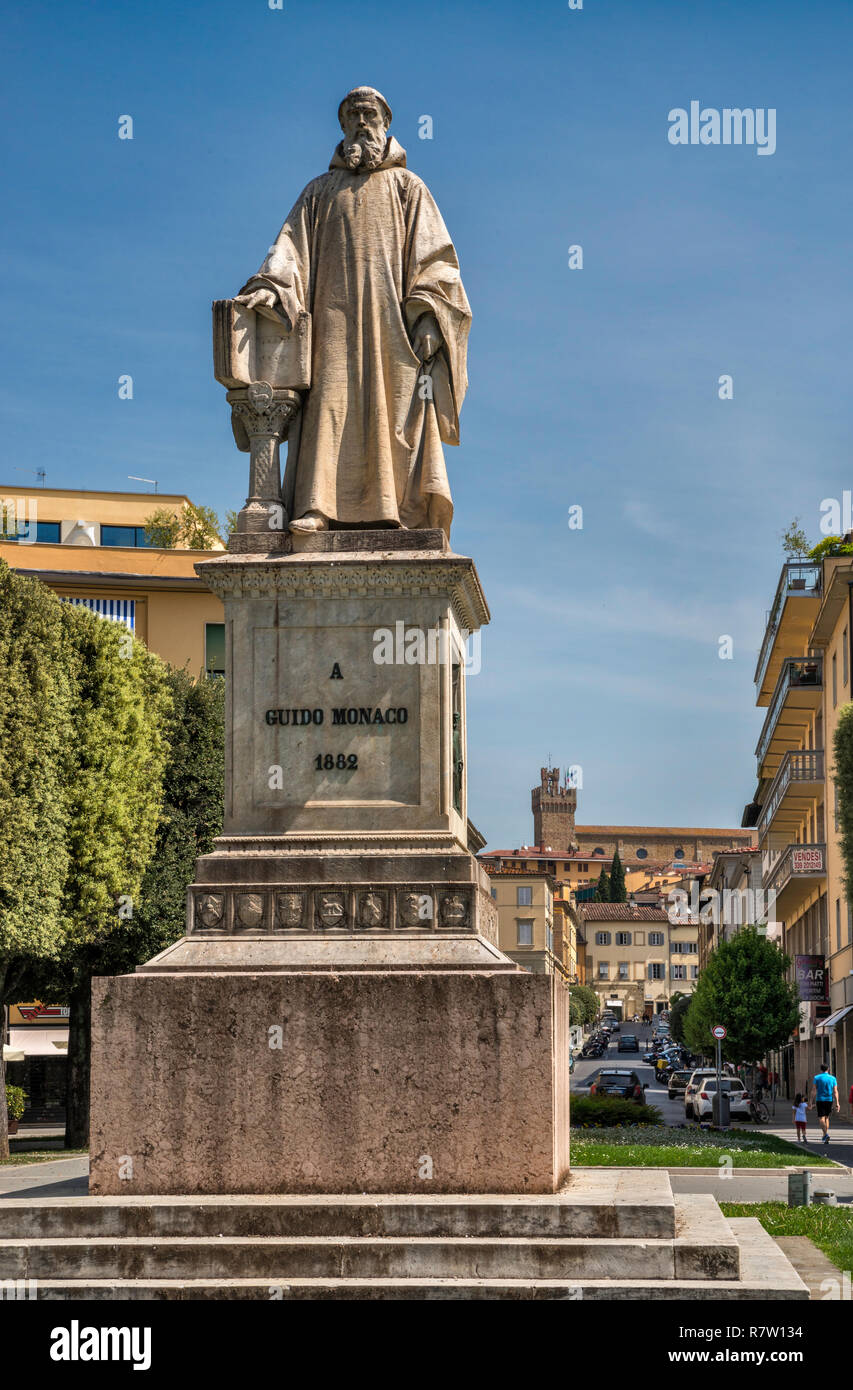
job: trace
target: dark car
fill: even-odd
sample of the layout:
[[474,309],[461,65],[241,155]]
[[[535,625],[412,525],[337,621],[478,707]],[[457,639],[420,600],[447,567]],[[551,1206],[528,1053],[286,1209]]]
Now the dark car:
[[618,1041],[617,1052],[639,1052],[639,1042],[637,1036],[632,1034],[623,1034]]
[[668,1098],[671,1100],[676,1099],[679,1095],[683,1095],[691,1074],[691,1070],[676,1070],[671,1073],[668,1084]]
[[635,1100],[643,1104],[645,1085],[634,1070],[609,1068],[603,1069],[588,1080],[589,1091],[590,1095],[606,1095]]

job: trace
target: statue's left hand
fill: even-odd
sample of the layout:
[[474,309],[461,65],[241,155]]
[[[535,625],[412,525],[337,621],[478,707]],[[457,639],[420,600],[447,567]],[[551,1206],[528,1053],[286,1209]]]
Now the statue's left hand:
[[413,351],[422,363],[434,357],[441,347],[443,339],[437,322],[433,313],[426,312],[419,318],[414,328],[412,344]]

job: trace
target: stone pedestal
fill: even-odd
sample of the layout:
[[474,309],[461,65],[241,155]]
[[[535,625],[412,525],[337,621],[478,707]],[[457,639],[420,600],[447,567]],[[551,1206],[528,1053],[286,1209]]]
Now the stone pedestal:
[[225,821],[213,852],[200,858],[188,894],[187,936],[129,977],[94,982],[91,1191],[100,1193],[552,1192],[568,1172],[568,996],[561,983],[523,972],[500,951],[488,876],[473,856],[467,815],[465,669],[472,637],[490,616],[472,561],[452,553],[442,532],[336,532],[294,538],[291,553],[229,553],[196,568],[225,605],[227,690]]

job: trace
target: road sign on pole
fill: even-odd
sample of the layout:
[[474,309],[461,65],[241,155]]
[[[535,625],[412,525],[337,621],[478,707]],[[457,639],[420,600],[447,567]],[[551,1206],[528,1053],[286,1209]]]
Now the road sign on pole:
[[727,1035],[727,1029],[721,1025],[715,1025],[712,1029],[712,1036],[719,1041],[723,1040]]

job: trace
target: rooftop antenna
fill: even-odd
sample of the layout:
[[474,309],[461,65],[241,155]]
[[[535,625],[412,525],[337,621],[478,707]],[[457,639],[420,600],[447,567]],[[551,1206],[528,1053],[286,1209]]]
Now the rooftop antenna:
[[158,485],[157,481],[149,478],[140,477],[136,475],[127,475],[128,480],[141,481],[148,483],[153,484],[155,496],[157,493],[157,489]]
[[45,487],[46,472],[44,468],[40,468],[35,470],[15,466],[13,471],[22,471],[30,473],[34,473],[39,480],[39,486]]

